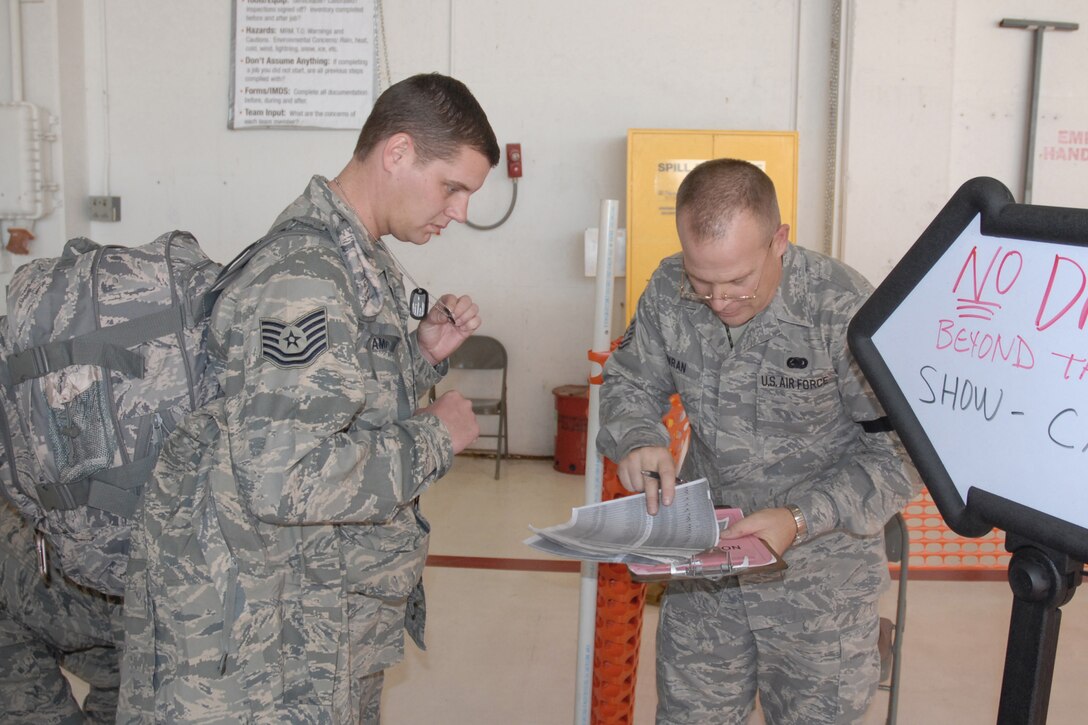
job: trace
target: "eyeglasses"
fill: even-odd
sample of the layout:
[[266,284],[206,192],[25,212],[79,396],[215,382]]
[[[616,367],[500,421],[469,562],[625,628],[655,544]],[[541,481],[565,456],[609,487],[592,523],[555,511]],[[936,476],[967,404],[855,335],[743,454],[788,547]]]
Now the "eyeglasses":
[[765,252],[758,279],[752,293],[739,295],[727,294],[701,294],[695,291],[687,272],[683,269],[679,287],[679,297],[684,300],[708,304],[713,301],[732,302],[750,301],[757,298],[760,285],[767,266],[766,261],[773,243],[773,239]]

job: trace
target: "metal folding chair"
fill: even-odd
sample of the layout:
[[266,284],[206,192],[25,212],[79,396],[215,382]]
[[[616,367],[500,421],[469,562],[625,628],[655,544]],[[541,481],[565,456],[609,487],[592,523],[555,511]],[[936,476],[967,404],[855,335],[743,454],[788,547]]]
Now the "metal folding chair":
[[902,642],[902,634],[905,628],[906,601],[909,555],[909,535],[904,517],[901,513],[897,513],[886,524],[884,531],[886,554],[889,562],[896,562],[900,564],[898,583],[897,604],[890,645],[891,669],[887,683],[881,682],[878,688],[889,692],[888,712],[886,721],[887,725],[895,725],[896,721],[901,670]]
[[[473,411],[477,416],[497,416],[496,433],[481,433],[479,438],[496,438],[495,454],[496,458],[495,479],[500,478],[500,467],[502,459],[509,456],[507,400],[507,375],[508,357],[504,346],[495,338],[479,335],[472,335],[449,358],[450,370],[483,371],[496,374],[500,381],[497,392],[497,397],[485,397],[467,396],[471,402]],[[432,387],[429,398],[433,402],[438,392]]]

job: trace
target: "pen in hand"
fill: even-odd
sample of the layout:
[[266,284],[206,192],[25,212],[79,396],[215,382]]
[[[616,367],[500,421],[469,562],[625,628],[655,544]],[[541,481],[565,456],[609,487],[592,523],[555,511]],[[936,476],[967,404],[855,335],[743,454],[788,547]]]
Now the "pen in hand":
[[435,303],[446,316],[448,320],[451,324],[456,325],[457,323],[456,319],[449,307],[443,302],[439,299],[435,299]]
[[[660,482],[661,478],[660,473],[656,471],[646,470],[641,470],[640,473],[645,476],[651,478]],[[682,484],[689,482],[679,477],[674,477],[675,484],[679,485]]]
[[658,500],[660,500],[661,505],[668,506],[672,504],[674,487],[687,482],[682,479],[674,476],[674,481],[673,486],[668,489],[663,485],[661,475],[658,471],[646,470],[644,469],[639,472],[644,476],[659,482],[655,490],[652,488],[646,491],[647,497],[647,513],[654,516],[658,510]]

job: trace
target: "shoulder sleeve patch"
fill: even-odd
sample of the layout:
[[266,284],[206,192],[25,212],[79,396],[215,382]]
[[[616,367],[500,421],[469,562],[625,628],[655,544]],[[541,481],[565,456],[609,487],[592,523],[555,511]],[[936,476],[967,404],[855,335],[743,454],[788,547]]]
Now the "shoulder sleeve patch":
[[328,349],[328,322],[326,308],[320,307],[304,314],[293,322],[286,322],[273,318],[260,318],[260,328],[262,357],[280,368],[301,368],[308,367],[323,353]]

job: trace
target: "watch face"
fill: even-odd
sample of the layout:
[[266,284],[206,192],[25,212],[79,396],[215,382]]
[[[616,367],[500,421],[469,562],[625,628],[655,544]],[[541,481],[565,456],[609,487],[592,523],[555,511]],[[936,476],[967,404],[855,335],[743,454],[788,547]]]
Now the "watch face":
[[413,319],[422,320],[429,308],[428,302],[429,300],[427,291],[422,288],[416,288],[411,292],[409,302],[410,310],[410,314]]

